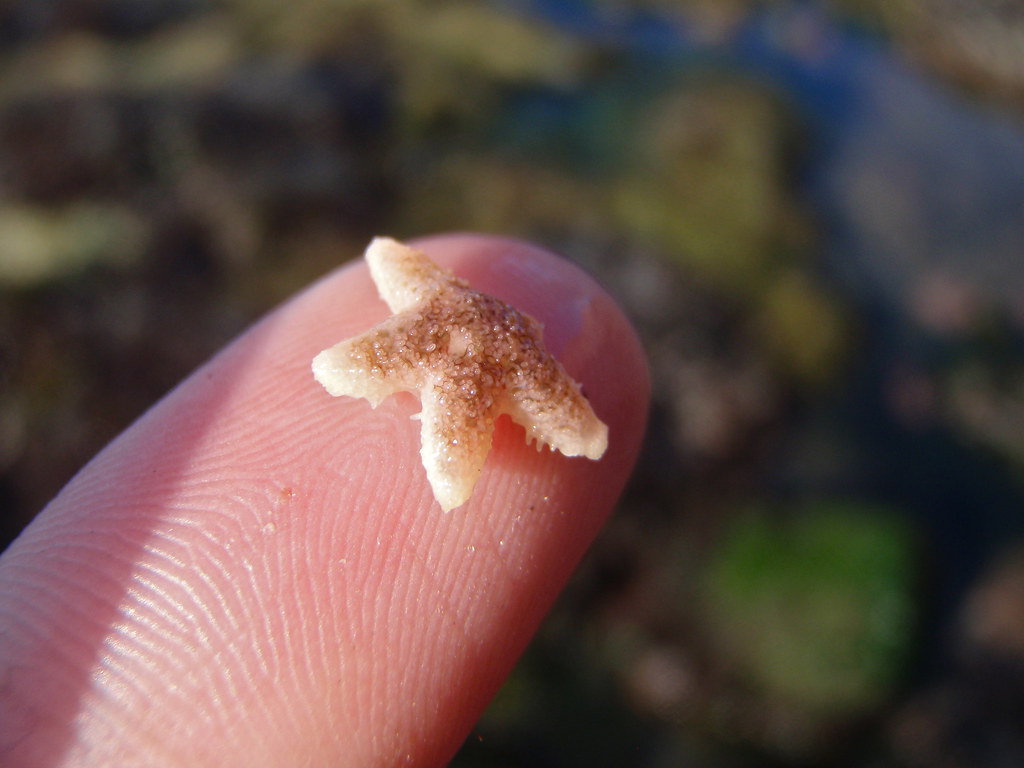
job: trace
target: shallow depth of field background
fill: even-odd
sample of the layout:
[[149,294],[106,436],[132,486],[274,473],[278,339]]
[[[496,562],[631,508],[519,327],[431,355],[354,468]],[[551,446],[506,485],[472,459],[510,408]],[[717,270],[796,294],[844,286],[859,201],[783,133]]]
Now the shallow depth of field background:
[[0,531],[5,545],[87,459],[185,375],[271,306],[361,250],[374,233],[406,237],[448,230],[480,230],[528,238],[562,253],[599,277],[632,317],[649,353],[655,396],[645,450],[619,509],[520,665],[455,760],[454,766],[985,766],[1024,765],[1024,13],[998,0],[836,0],[816,3],[719,0],[11,0],[0,6]]

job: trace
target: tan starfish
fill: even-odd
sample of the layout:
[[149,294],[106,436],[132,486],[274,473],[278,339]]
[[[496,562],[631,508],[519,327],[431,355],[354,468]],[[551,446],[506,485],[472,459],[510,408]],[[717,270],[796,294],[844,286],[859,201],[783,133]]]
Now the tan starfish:
[[536,440],[538,450],[546,445],[567,455],[600,459],[607,447],[607,426],[597,418],[578,385],[543,347],[541,323],[493,297],[479,292],[420,253],[390,238],[375,238],[365,253],[374,283],[393,315],[362,335],[341,342],[317,355],[312,364],[314,376],[332,396],[364,397],[374,407],[391,394],[401,391],[418,393],[421,401],[421,458],[435,497],[445,512],[463,504],[470,496],[491,446],[495,421],[503,413],[525,428],[527,441]]

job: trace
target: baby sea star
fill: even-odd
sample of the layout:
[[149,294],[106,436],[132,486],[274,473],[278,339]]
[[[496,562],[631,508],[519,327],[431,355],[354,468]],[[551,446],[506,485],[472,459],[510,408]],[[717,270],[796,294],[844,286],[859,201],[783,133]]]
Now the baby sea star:
[[595,414],[577,384],[543,346],[541,324],[498,299],[479,292],[414,249],[388,238],[374,238],[365,255],[373,280],[393,315],[362,335],[341,342],[315,356],[312,366],[315,377],[332,396],[365,397],[374,408],[389,395],[402,391],[418,393],[421,401],[421,458],[434,495],[444,512],[459,506],[469,499],[490,449],[496,418],[505,413],[526,430],[526,438],[569,455],[599,459],[606,451],[608,428]]

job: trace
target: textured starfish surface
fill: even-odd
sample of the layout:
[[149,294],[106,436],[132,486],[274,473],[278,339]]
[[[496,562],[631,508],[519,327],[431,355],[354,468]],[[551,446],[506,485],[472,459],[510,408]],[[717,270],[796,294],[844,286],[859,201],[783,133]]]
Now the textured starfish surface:
[[526,429],[526,439],[568,455],[599,459],[607,448],[607,426],[598,419],[577,384],[544,348],[540,323],[494,297],[479,292],[414,249],[387,238],[376,238],[365,251],[372,278],[393,315],[362,335],[341,342],[314,357],[313,374],[332,396],[364,397],[374,407],[391,394],[404,390],[418,394],[421,401],[421,458],[436,500],[446,512],[469,499],[490,449],[496,418],[505,413]]

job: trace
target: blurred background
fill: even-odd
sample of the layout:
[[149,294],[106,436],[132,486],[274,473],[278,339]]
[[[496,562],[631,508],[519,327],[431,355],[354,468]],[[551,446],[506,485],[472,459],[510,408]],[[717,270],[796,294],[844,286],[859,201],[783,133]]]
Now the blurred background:
[[406,237],[448,230],[480,230],[528,238],[566,255],[596,275],[619,300],[640,331],[652,362],[654,402],[644,454],[619,509],[522,662],[453,763],[457,766],[1016,766],[1024,764],[1024,225],[1024,10],[1005,0],[504,0],[5,0],[0,6],[0,527],[4,546],[85,461],[185,375],[270,307],[362,249],[374,233]]

